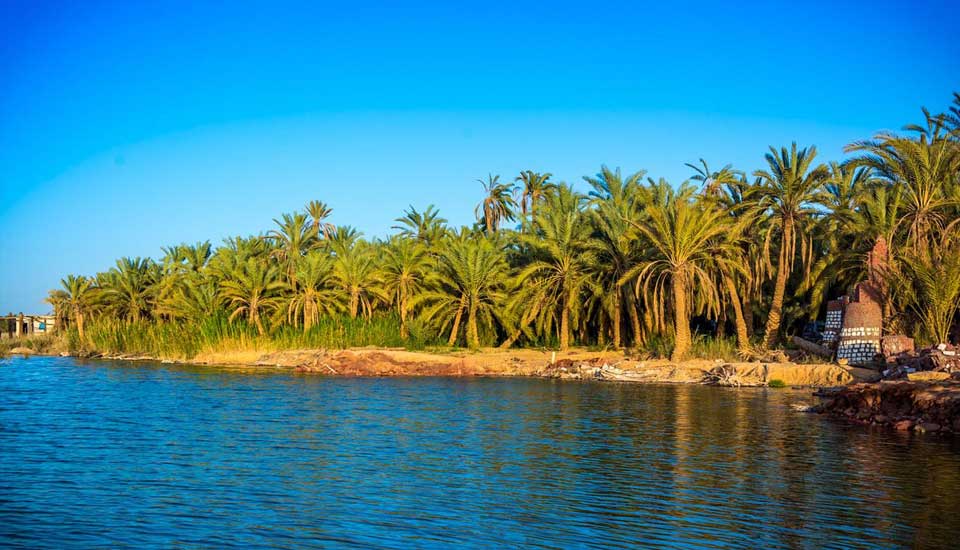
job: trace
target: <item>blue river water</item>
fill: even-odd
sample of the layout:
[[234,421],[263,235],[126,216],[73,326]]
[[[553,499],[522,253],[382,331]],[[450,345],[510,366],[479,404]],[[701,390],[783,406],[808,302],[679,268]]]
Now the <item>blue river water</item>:
[[330,378],[281,372],[49,358],[0,358],[0,546],[32,548],[143,547],[584,548],[678,547],[687,548],[838,548],[957,547],[960,531],[960,437],[907,434],[850,425],[791,409],[794,403],[812,401],[809,391],[563,382],[520,378]]

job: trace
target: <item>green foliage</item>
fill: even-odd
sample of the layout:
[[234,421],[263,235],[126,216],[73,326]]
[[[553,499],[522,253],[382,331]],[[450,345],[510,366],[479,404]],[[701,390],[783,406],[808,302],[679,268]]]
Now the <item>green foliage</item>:
[[788,386],[783,380],[777,379],[771,379],[768,383],[768,387],[773,388],[785,388]]
[[421,348],[441,344],[432,331],[421,322],[411,323],[409,337],[401,337],[399,319],[393,314],[378,314],[367,320],[340,315],[323,317],[307,331],[288,325],[279,326],[268,334],[260,335],[255,327],[243,321],[232,322],[223,314],[198,321],[143,321],[131,322],[112,319],[99,319],[88,324],[84,341],[80,339],[76,329],[68,329],[67,334],[67,348],[75,353],[92,352],[114,355],[141,355],[160,358],[189,359],[205,352],[259,350],[263,351],[318,348],[337,349],[368,346]]

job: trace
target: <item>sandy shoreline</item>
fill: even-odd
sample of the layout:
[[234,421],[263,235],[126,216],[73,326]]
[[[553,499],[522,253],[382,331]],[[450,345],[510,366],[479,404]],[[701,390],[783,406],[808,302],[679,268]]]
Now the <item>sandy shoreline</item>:
[[287,369],[295,372],[329,376],[521,376],[648,383],[719,383],[723,385],[763,386],[777,380],[788,386],[807,387],[830,387],[874,380],[876,375],[874,371],[829,364],[797,364],[786,362],[728,362],[720,360],[695,359],[674,363],[666,359],[638,360],[626,357],[622,352],[577,350],[558,352],[544,350],[491,348],[475,351],[430,352],[385,348],[355,348],[339,350],[238,351],[205,353],[189,360],[177,361],[140,355],[99,356],[99,359],[150,361],[210,366]]

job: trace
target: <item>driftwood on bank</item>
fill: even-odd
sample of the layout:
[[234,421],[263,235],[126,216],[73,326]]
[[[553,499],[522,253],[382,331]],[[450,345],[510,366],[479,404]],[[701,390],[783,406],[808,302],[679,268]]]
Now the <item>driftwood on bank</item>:
[[793,336],[792,341],[796,346],[806,352],[827,358],[831,358],[833,356],[833,352],[830,348],[820,345],[797,336]]

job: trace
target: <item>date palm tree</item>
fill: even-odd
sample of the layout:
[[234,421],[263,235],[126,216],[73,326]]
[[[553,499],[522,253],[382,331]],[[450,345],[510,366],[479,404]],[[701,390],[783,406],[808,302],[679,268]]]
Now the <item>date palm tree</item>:
[[447,220],[441,217],[432,203],[422,212],[418,212],[412,205],[405,211],[403,216],[394,220],[401,225],[392,225],[392,229],[398,230],[401,236],[417,239],[428,246],[435,242],[445,233]]
[[221,282],[220,291],[223,298],[229,305],[231,309],[229,318],[231,321],[240,316],[245,316],[249,324],[255,326],[261,336],[267,333],[262,321],[263,315],[275,312],[282,304],[281,292],[287,286],[280,278],[277,267],[255,258],[248,258],[231,277]]
[[592,229],[581,208],[584,197],[576,193],[570,187],[561,186],[555,195],[551,196],[533,219],[532,230],[521,238],[521,242],[527,249],[532,260],[517,276],[521,290],[520,299],[530,308],[540,312],[539,319],[541,333],[551,332],[555,327],[559,338],[560,351],[568,349],[571,335],[571,322],[576,323],[580,307],[587,292],[600,292],[590,270],[595,260],[594,243],[591,238]]
[[826,166],[813,164],[818,151],[813,147],[798,149],[797,144],[792,142],[790,149],[783,147],[778,151],[772,147],[765,157],[769,169],[755,171],[753,175],[759,179],[759,185],[752,190],[760,212],[767,212],[771,221],[779,232],[780,242],[774,291],[765,329],[764,344],[768,349],[777,342],[782,318],[784,298],[788,279],[796,260],[798,239],[801,246],[801,257],[806,258],[811,245],[807,236],[807,222],[813,218],[817,211],[814,204],[829,174]]
[[534,216],[536,205],[544,200],[551,193],[556,190],[557,186],[548,180],[552,177],[552,173],[540,173],[529,170],[525,170],[518,175],[514,180],[518,185],[516,189],[520,196],[520,206],[523,218],[529,213]]
[[643,213],[644,206],[652,199],[647,188],[641,183],[646,171],[638,171],[623,178],[619,168],[613,171],[603,165],[596,176],[583,178],[593,189],[589,192],[592,222],[597,232],[597,260],[600,282],[606,289],[603,295],[608,302],[614,347],[620,347],[622,343],[621,326],[623,313],[626,312],[632,328],[633,345],[640,345],[643,334],[635,296],[627,291],[628,284],[622,278],[636,262],[638,252],[629,222],[638,222]]
[[478,348],[481,342],[480,333],[481,327],[488,332],[494,331],[501,316],[509,281],[509,268],[503,250],[490,239],[463,232],[458,235],[446,239],[441,243],[438,256],[439,266],[436,288],[420,295],[416,302],[425,304],[423,318],[436,324],[442,334],[449,328],[448,345],[453,346],[458,338],[466,315],[466,341],[471,348]]
[[956,188],[960,164],[960,153],[954,141],[950,140],[943,117],[926,113],[926,126],[908,126],[907,130],[915,134],[915,138],[886,132],[877,134],[873,139],[855,142],[846,148],[847,152],[861,153],[852,162],[873,169],[877,177],[891,185],[902,186],[904,191],[903,215],[907,228],[907,242],[918,250],[929,249],[936,236],[950,220],[951,207],[956,203],[951,191]]
[[690,316],[697,298],[709,307],[717,307],[719,300],[714,278],[717,259],[727,256],[724,249],[730,247],[727,237],[732,227],[725,213],[710,202],[699,200],[690,187],[684,186],[667,199],[647,206],[643,221],[631,223],[648,252],[648,259],[639,263],[626,274],[624,278],[636,280],[637,288],[658,311],[663,311],[670,304],[674,321],[674,348],[670,359],[680,362],[687,354],[691,345]]
[[315,235],[319,237],[321,235],[325,238],[329,238],[334,228],[333,224],[324,221],[333,213],[332,209],[322,201],[312,200],[306,206],[306,211],[311,220],[313,230]]
[[308,253],[300,261],[297,266],[297,285],[288,285],[287,319],[295,325],[302,323],[304,333],[308,331],[319,321],[321,315],[333,315],[342,309],[342,299],[336,287],[336,280],[333,273],[334,269],[334,263],[332,258],[323,252],[314,250]]
[[716,197],[722,194],[724,186],[735,184],[739,181],[742,176],[740,171],[733,169],[732,165],[728,164],[724,166],[718,171],[711,171],[706,161],[700,157],[698,166],[691,163],[686,163],[686,166],[694,170],[694,174],[690,180],[701,182],[701,191],[705,196],[712,197]]
[[897,262],[897,268],[891,272],[891,291],[894,299],[902,309],[908,311],[916,321],[919,335],[928,343],[932,344],[948,342],[950,330],[955,324],[960,307],[960,237],[951,235],[934,244],[929,250],[906,249],[902,255],[902,261]]
[[116,261],[116,266],[106,273],[98,274],[97,286],[101,289],[102,297],[106,306],[118,317],[129,321],[136,322],[150,315],[158,289],[157,284],[160,279],[161,267],[149,258],[129,258],[125,257]]
[[382,247],[383,264],[382,269],[383,287],[390,301],[396,306],[400,321],[400,333],[402,338],[406,338],[409,334],[408,321],[411,311],[411,304],[419,293],[423,292],[431,269],[431,259],[428,253],[428,249],[419,241],[404,237],[394,237]]
[[72,274],[61,280],[61,289],[51,291],[46,301],[54,307],[58,323],[66,319],[72,319],[77,328],[79,339],[83,343],[85,332],[84,328],[86,318],[90,313],[97,302],[99,289],[95,285],[94,280],[83,276],[77,276]]
[[196,276],[185,276],[181,282],[162,302],[162,310],[165,315],[174,318],[185,319],[196,322],[213,317],[221,311],[221,297],[216,283],[211,280]]
[[317,229],[308,223],[307,216],[301,213],[283,214],[281,220],[273,219],[278,228],[268,232],[265,238],[273,244],[274,248],[272,256],[277,259],[284,271],[288,283],[296,285],[296,267],[301,257],[309,250],[316,245],[317,235]]
[[347,304],[347,309],[351,318],[355,318],[359,315],[369,319],[378,301],[384,300],[382,288],[382,280],[376,258],[370,245],[366,241],[358,240],[347,246],[338,246],[335,253],[333,275],[336,282]]
[[515,209],[517,205],[512,195],[514,185],[500,182],[498,176],[488,175],[487,181],[477,180],[483,187],[485,196],[481,203],[475,208],[475,214],[477,218],[485,227],[488,235],[492,235],[499,227],[503,221],[513,221],[515,217]]

